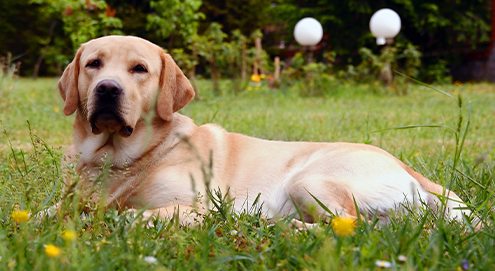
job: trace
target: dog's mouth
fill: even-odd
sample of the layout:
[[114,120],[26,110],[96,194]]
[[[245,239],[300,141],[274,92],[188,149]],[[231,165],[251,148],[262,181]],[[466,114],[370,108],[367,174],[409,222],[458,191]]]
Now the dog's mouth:
[[90,122],[93,134],[97,135],[103,133],[101,132],[107,131],[110,133],[117,133],[123,137],[129,137],[133,132],[133,127],[126,124],[120,116],[120,115],[116,113],[109,109],[103,109],[93,114],[90,118]]

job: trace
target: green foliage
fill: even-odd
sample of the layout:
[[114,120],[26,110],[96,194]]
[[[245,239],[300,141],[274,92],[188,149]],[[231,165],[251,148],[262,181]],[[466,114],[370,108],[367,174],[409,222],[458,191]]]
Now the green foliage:
[[[248,52],[247,47],[248,41],[247,37],[243,35],[239,30],[234,30],[232,33],[230,42],[224,42],[222,45],[223,52],[222,53],[222,59],[224,63],[223,69],[228,77],[232,79],[234,90],[233,88],[234,93],[238,93],[242,91],[244,87],[245,82],[246,78],[242,78],[242,76],[246,77],[248,67],[245,67],[250,64],[254,61],[254,57],[252,56],[248,59]],[[250,59],[251,61],[247,60]]]
[[423,78],[429,82],[447,83],[451,83],[452,81],[452,77],[447,74],[449,74],[449,70],[447,66],[447,61],[440,59],[434,59],[424,65],[424,71],[422,74],[421,78]]
[[[391,68],[390,66],[394,60],[396,54],[397,48],[393,47],[386,47],[381,51],[380,55],[374,55],[370,49],[366,48],[362,48],[358,51],[363,61],[357,66],[356,70],[361,74],[358,75],[361,80],[365,80],[371,76],[378,79],[378,75],[384,72],[391,72],[386,70]],[[356,81],[360,79],[355,78]]]
[[146,30],[155,32],[158,37],[165,39],[174,34],[186,39],[197,34],[199,24],[199,20],[204,19],[204,15],[198,11],[202,3],[202,0],[175,0],[171,1],[150,1],[150,7],[154,12],[147,14],[147,21]]
[[[0,55],[6,55],[12,53],[14,59],[20,60],[23,63],[21,73],[23,75],[30,74],[34,69],[37,60],[49,37],[53,26],[53,31],[57,34],[62,31],[58,28],[61,25],[45,11],[44,5],[34,4],[29,1],[20,1],[0,0],[0,5],[2,8],[0,11]],[[59,49],[59,54],[73,54],[71,47],[65,47],[67,43]],[[44,69],[54,68],[53,65]]]
[[301,91],[300,95],[303,97],[316,96],[320,96],[326,93],[324,91],[330,89],[335,80],[331,75],[327,73],[327,67],[322,63],[313,63],[308,64],[303,67],[303,71],[304,75],[302,82],[305,87],[300,87]]
[[311,63],[305,64],[306,60],[301,52],[297,52],[292,59],[291,66],[282,72],[282,89],[296,89],[301,97],[305,97],[320,96],[332,94],[333,88],[337,83],[336,78],[331,73],[331,65],[327,65],[323,63]]
[[197,56],[196,58],[191,54],[186,53],[183,48],[172,49],[171,54],[172,56],[177,65],[183,70],[185,74],[189,74],[191,70],[195,68],[198,63]]
[[[392,84],[393,71],[402,72],[411,77],[418,76],[421,63],[421,54],[412,44],[408,44],[405,46],[397,45],[387,46],[382,49],[379,55],[375,55],[369,48],[361,48],[359,51],[362,61],[357,67],[350,65],[349,64],[347,72],[340,71],[339,77],[357,82],[371,82],[379,79],[390,85]],[[405,80],[403,77],[395,77],[394,80],[399,83]]]
[[[198,10],[202,2],[198,0],[178,1],[141,1],[125,2],[110,0],[66,0],[60,1],[46,0],[13,1],[1,0],[2,6],[10,11],[4,17],[0,12],[0,39],[5,41],[0,46],[0,54],[5,54],[10,51],[16,56],[20,56],[28,69],[37,69],[42,64],[42,74],[53,74],[60,73],[73,57],[75,51],[80,44],[97,37],[114,34],[130,34],[143,37],[153,41],[162,46],[169,47],[163,39],[168,39],[168,45],[174,45],[174,37],[179,37],[178,44],[184,43],[182,40],[196,34],[200,19],[204,18]],[[23,29],[27,25],[31,26]]]
[[221,60],[220,56],[224,51],[223,45],[223,41],[228,36],[221,30],[222,26],[217,23],[212,23],[202,36],[197,35],[191,38],[191,48],[193,48],[194,52],[205,59],[209,64],[210,73],[212,78],[214,87],[215,93],[220,94],[220,90],[218,85],[221,75],[220,71],[218,71],[218,65]]
[[282,0],[270,11],[274,20],[272,24],[278,26],[277,33],[286,33],[275,37],[284,39],[287,44],[294,44],[292,30],[297,22],[303,17],[313,17],[322,23],[325,36],[322,44],[331,46],[331,50],[338,54],[336,65],[339,69],[344,70],[350,65],[349,71],[353,72],[362,60],[357,53],[360,48],[373,48],[376,55],[376,45],[368,27],[370,16],[379,9],[387,7],[393,9],[400,15],[402,23],[402,30],[396,38],[399,44],[413,44],[423,56],[423,72],[418,73],[418,79],[429,82],[449,82],[448,69],[442,71],[441,62],[447,63],[444,67],[451,67],[460,64],[466,51],[477,48],[483,50],[489,41],[490,27],[490,14],[489,1],[485,0],[465,1],[452,1],[444,0],[433,3],[427,3],[423,1],[411,0],[374,1],[362,0],[339,1],[331,0],[306,1],[292,0]]
[[[382,2],[363,0],[337,1],[333,0],[304,1],[296,0],[246,0],[238,1],[230,0],[214,1],[210,0],[162,1],[145,0],[139,1],[97,0],[36,0],[20,1],[0,0],[0,41],[0,54],[5,55],[10,52],[23,62],[22,76],[32,72],[33,76],[60,74],[72,58],[75,50],[83,42],[102,35],[115,34],[135,35],[149,40],[171,51],[181,48],[195,60],[198,55],[191,51],[191,40],[208,32],[212,22],[221,25],[222,32],[226,34],[223,45],[226,58],[218,63],[218,77],[230,76],[235,46],[231,42],[236,39],[236,30],[246,37],[258,29],[263,31],[263,49],[272,57],[283,54],[287,48],[292,48],[295,44],[292,34],[295,23],[304,17],[314,17],[322,23],[325,34],[322,53],[316,56],[317,61],[324,59],[323,53],[330,48],[336,55],[333,69],[345,69],[350,65],[355,69],[362,61],[358,52],[360,48],[371,48],[375,55],[378,50],[368,28],[369,17],[379,8],[390,7],[400,14],[403,27],[396,41],[401,44],[414,44],[416,50],[422,53],[423,72],[418,74],[416,70],[402,71],[426,81],[449,81],[448,68],[463,62],[462,54],[486,45],[489,40],[490,26],[490,9],[488,0],[458,1],[443,0],[429,3],[419,0],[394,0]],[[198,59],[199,71],[210,69],[209,62]],[[419,56],[407,55],[398,54],[399,59],[413,59]],[[408,67],[416,66],[410,63],[401,65]],[[281,40],[285,42],[286,48],[280,46]]]
[[419,74],[419,69],[421,66],[421,58],[422,54],[421,53],[416,47],[409,43],[408,43],[402,52],[397,56],[397,60],[405,60],[403,65],[403,69],[406,75],[410,77],[417,77]]
[[63,23],[64,32],[68,34],[71,40],[74,51],[83,43],[100,36],[114,34],[123,34],[119,29],[122,28],[122,23],[120,19],[111,16],[111,11],[105,0],[95,0],[91,1],[79,0],[65,0],[61,1],[47,0],[29,0],[33,3],[43,5],[46,9],[42,10],[56,18],[59,17]]
[[268,26],[271,22],[269,11],[272,7],[273,1],[267,0],[223,0],[219,1],[213,0],[203,0],[203,4],[200,9],[201,12],[205,14],[206,21],[202,23],[202,29],[206,29],[212,21],[223,25],[223,31],[229,35],[233,34],[233,31],[238,30],[245,35],[249,35],[257,29],[263,29]]
[[[222,94],[222,90],[220,86],[220,81],[222,77],[228,77],[231,81],[231,89],[233,93],[239,93],[247,87],[247,75],[254,63],[258,58],[265,71],[270,71],[272,67],[268,54],[263,50],[260,57],[256,48],[252,47],[253,41],[249,39],[238,30],[233,31],[230,36],[223,32],[220,24],[216,23],[212,23],[206,31],[201,35],[195,35],[190,37],[187,41],[188,54],[186,51],[179,49],[172,50],[172,55],[178,54],[179,60],[179,66],[184,67],[186,71],[194,70],[195,66],[204,61],[207,63],[205,68],[210,74],[213,84],[214,93],[218,95]],[[261,34],[254,31],[254,36]]]
[[[372,14],[381,8],[387,7],[393,9],[400,15],[402,23],[401,33],[397,36],[398,42],[414,44],[420,48],[421,52],[438,53],[453,60],[460,49],[467,46],[474,47],[481,42],[489,41],[490,21],[489,2],[485,0],[465,1],[452,1],[444,0],[427,3],[423,1],[409,0],[397,0],[382,2],[362,0],[339,1],[331,0],[306,1],[292,0],[282,0],[270,11],[275,19],[279,21],[284,30],[289,34],[299,19],[306,17],[314,17],[322,23],[324,32],[329,35],[327,42],[332,45],[332,49],[339,55],[345,56],[344,61],[360,48],[365,47],[370,47],[374,44],[374,40],[369,32],[368,23]],[[293,38],[286,34],[286,40],[289,41]]]

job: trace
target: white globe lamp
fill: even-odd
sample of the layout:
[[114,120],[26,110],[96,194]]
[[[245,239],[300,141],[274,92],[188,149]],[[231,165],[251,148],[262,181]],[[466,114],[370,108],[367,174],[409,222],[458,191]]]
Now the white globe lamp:
[[369,26],[371,32],[376,38],[377,45],[386,45],[386,38],[393,38],[400,32],[401,26],[401,20],[399,16],[396,12],[388,8],[384,8],[379,10],[373,14],[370,20]]
[[306,58],[307,63],[311,63],[313,56],[313,50],[315,50],[315,46],[320,42],[323,36],[323,29],[321,24],[315,19],[310,17],[302,18],[295,26],[294,31],[294,37],[297,43],[304,47],[307,52],[307,60]]
[[314,46],[320,42],[323,36],[323,29],[320,23],[316,19],[309,17],[301,19],[295,26],[294,31],[294,36],[297,42],[302,46]]

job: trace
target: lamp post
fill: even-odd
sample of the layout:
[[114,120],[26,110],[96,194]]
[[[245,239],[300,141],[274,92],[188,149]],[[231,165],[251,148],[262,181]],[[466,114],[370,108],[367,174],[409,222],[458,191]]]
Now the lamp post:
[[323,34],[323,29],[320,23],[316,19],[309,17],[307,17],[300,20],[295,26],[294,31],[294,35],[295,39],[300,45],[304,47],[307,52],[306,62],[310,64],[313,60],[313,52],[316,48],[314,47],[321,41]]
[[[384,54],[387,48],[387,44],[392,44],[395,36],[400,32],[401,26],[401,21],[399,16],[396,12],[391,9],[387,8],[383,8],[374,13],[371,18],[369,24],[370,30],[373,36],[375,36],[377,45],[383,45],[382,54]],[[390,60],[386,60],[382,67],[380,67],[380,79],[384,81],[387,85],[391,85],[393,78],[391,69]]]

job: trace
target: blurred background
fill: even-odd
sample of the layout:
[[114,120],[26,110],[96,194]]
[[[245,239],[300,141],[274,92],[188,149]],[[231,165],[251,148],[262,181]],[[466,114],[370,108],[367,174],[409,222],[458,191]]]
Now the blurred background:
[[[333,79],[361,81],[376,78],[384,63],[391,63],[393,69],[423,81],[435,83],[448,83],[456,81],[495,81],[495,57],[491,57],[493,40],[492,28],[494,0],[438,0],[434,1],[414,0],[347,0],[317,0],[313,1],[285,0],[171,0],[164,1],[134,0],[123,1],[114,0],[0,0],[0,54],[2,58],[3,72],[13,72],[24,77],[59,76],[70,61],[80,44],[100,36],[114,34],[139,36],[160,45],[170,53],[189,77],[200,77],[218,80],[225,78],[251,78],[253,74],[268,77],[272,85],[277,86],[275,57],[280,57],[282,74],[286,78],[311,77],[312,72]],[[377,45],[369,29],[370,18],[375,11],[386,7],[395,10],[401,18],[402,28],[395,41],[384,49]],[[294,40],[293,32],[295,24],[304,17],[312,17],[318,20],[323,28],[323,38],[313,49],[313,61],[307,61],[303,48]],[[262,44],[256,44],[257,38]]]

